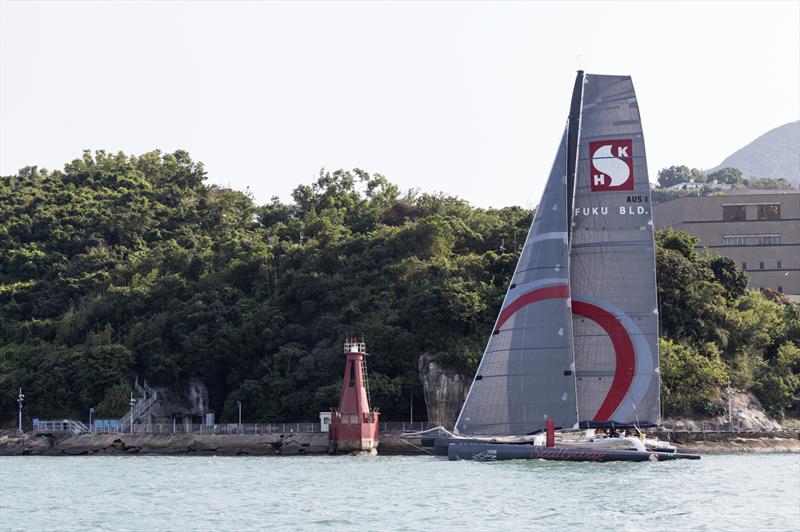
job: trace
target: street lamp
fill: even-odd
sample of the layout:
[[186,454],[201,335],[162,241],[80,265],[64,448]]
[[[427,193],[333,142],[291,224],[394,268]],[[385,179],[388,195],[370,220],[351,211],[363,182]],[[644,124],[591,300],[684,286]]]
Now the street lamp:
[[133,434],[133,413],[134,405],[136,404],[136,400],[133,396],[132,391],[130,397],[130,401],[129,403],[131,408],[130,413],[130,433]]
[[238,426],[239,432],[241,435],[242,429],[242,405],[240,400],[237,400],[238,412]]
[[18,420],[18,432],[21,433],[23,432],[22,427],[22,416],[23,402],[25,397],[20,386],[17,401],[19,405]]

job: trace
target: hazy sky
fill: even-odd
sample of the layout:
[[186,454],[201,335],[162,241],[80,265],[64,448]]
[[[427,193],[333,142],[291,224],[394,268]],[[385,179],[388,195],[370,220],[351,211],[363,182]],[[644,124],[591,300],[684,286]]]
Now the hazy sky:
[[294,186],[312,181],[321,167],[331,169],[359,167],[385,175],[401,186],[455,194],[481,206],[534,205],[538,200],[566,119],[575,70],[580,66],[590,73],[632,74],[640,103],[652,181],[658,168],[678,163],[707,169],[760,134],[800,117],[800,2],[619,2],[443,3],[93,2],[3,2],[0,11],[0,171],[4,176],[30,164],[59,169],[86,149],[128,152],[185,149],[206,166],[211,182],[251,190],[260,203],[276,194],[286,200]]

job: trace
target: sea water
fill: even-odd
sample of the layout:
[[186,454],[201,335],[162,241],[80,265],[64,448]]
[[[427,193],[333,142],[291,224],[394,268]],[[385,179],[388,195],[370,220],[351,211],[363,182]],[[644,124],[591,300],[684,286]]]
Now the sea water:
[[0,457],[0,528],[4,530],[103,530],[168,531],[323,530],[633,530],[794,531],[800,530],[800,455],[705,455],[702,460],[655,463],[582,463],[527,461],[488,463],[462,461],[452,462],[427,456],[345,457],[315,456],[287,457],[144,456]]

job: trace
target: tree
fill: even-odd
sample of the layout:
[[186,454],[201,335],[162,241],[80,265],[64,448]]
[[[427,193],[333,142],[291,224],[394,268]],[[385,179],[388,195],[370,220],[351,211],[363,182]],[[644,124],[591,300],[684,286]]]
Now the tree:
[[785,178],[753,178],[744,181],[748,188],[755,189],[789,190],[793,188],[792,184]]
[[697,412],[716,413],[720,412],[721,402],[720,389],[727,379],[724,365],[720,358],[718,348],[711,342],[696,348],[661,338],[659,345],[659,350],[661,362],[662,394],[663,411],[666,416],[686,415]]
[[738,267],[737,263],[729,257],[721,256],[714,256],[709,259],[709,265],[716,279],[727,291],[728,298],[734,298],[744,295],[749,283],[749,279],[746,273]]
[[742,173],[738,168],[732,167],[725,167],[708,174],[707,177],[707,182],[716,182],[721,184],[736,185],[740,185],[744,184],[744,181]]
[[700,183],[705,181],[705,177],[701,170],[691,169],[683,164],[678,166],[673,166],[662,169],[658,172],[658,185],[663,188],[670,187],[682,183],[687,183],[691,182]]

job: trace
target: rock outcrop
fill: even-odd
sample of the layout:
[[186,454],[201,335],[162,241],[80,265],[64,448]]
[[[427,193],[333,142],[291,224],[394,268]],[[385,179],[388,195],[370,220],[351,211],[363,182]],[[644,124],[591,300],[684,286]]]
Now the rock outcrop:
[[464,375],[444,368],[432,358],[428,353],[419,356],[418,367],[428,414],[428,421],[439,424],[451,431],[465,399],[468,386]]
[[[760,402],[752,392],[732,391],[731,396],[731,405],[733,410],[732,419],[734,431],[756,432],[767,431],[780,431],[782,426],[765,412]],[[698,431],[714,431],[718,427],[722,430],[730,430],[728,414],[716,417],[679,417],[664,419],[662,425],[667,428],[675,427],[683,430]]]
[[179,420],[177,424],[189,423],[204,424],[206,415],[209,411],[209,394],[206,386],[200,379],[190,379],[184,389],[178,390],[158,387],[154,389],[158,394],[157,399],[139,420],[138,423],[163,424],[170,424],[175,420]]

